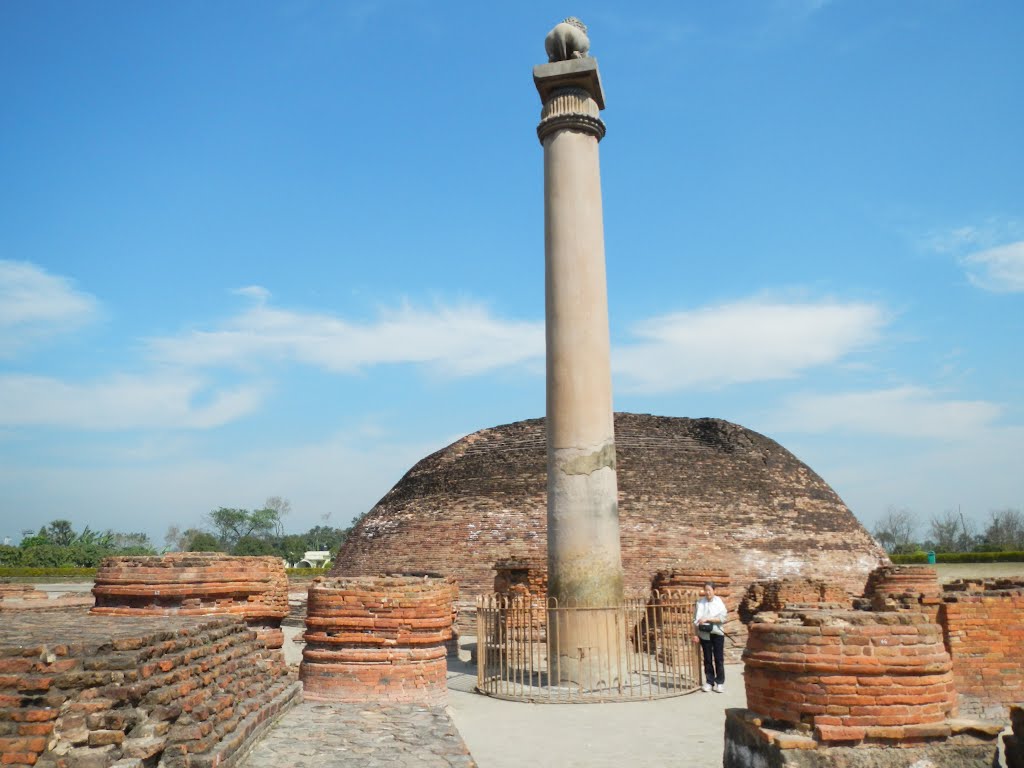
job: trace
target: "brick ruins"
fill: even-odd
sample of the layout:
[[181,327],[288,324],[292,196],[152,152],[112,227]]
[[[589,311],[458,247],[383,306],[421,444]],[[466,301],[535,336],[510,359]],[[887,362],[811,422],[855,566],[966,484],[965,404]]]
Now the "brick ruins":
[[447,704],[446,645],[452,634],[453,609],[458,587],[451,578],[397,576],[360,578],[317,578],[309,588],[304,651],[299,673],[307,699],[328,701],[412,703],[427,705]]
[[[620,413],[615,418],[622,552],[629,596],[646,598],[655,572],[677,568],[705,567],[726,572],[739,592],[756,579],[808,575],[842,585],[852,594],[859,594],[869,571],[888,559],[840,499],[818,475],[774,441],[735,424],[715,419],[691,419]],[[493,583],[492,564],[507,557],[546,560],[546,450],[543,418],[478,431],[419,461],[358,524],[343,545],[332,572],[336,575],[372,575],[397,570],[435,571],[457,577],[465,595],[489,593]]]
[[72,611],[18,611],[6,616],[0,628],[0,747],[4,765],[52,768],[105,768],[114,764],[176,768],[224,765],[269,725],[274,716],[300,696],[300,685],[289,677],[280,652],[270,652],[237,617],[133,617],[90,615],[83,608]]
[[47,600],[48,597],[46,593],[28,584],[18,584],[6,582],[0,582],[0,602],[7,600],[22,601]]
[[112,616],[209,615],[227,614],[241,616],[269,648],[280,648],[283,643],[282,620],[288,613],[288,579],[283,561],[276,557],[238,557],[215,553],[174,553],[161,556],[106,557],[97,572],[93,589],[95,600],[93,613]]
[[755,615],[764,612],[774,612],[802,607],[824,609],[834,608],[839,609],[852,607],[850,597],[845,590],[819,579],[807,578],[791,578],[779,580],[756,582],[750,586],[740,602],[737,611],[739,620],[748,625]]
[[768,719],[812,726],[818,741],[858,741],[867,738],[901,739],[913,735],[938,736],[943,723],[954,709],[955,697],[951,660],[943,645],[941,629],[921,613],[878,613],[854,611],[796,611],[771,622],[752,623],[744,657],[747,707]]
[[1009,705],[1024,701],[1024,580],[960,581],[945,585],[939,617],[951,657],[960,713],[979,717],[1002,719],[1007,717]]
[[92,595],[88,593],[70,593],[53,596],[28,584],[20,584],[5,582],[0,582],[0,613],[35,611],[52,611],[76,608],[91,607],[94,602]]
[[[1016,731],[1003,737],[1008,766],[1021,766],[1019,693],[1024,689],[1024,580],[961,581],[939,587],[935,569],[921,566],[883,566],[869,575],[864,596],[850,599],[845,588],[806,576],[756,582],[747,589],[736,612],[749,629],[744,676],[749,709],[727,712],[725,766],[735,768],[764,765],[821,768],[840,766],[903,766],[919,761],[936,767],[991,766],[999,734],[1009,718]],[[121,611],[109,616],[72,608],[47,611],[28,608],[8,610],[0,634],[0,749],[5,764],[54,768],[230,766],[276,715],[301,696],[300,686],[288,672],[279,651],[269,650],[237,613],[188,616],[182,612],[153,616]],[[311,585],[302,676],[310,699],[444,704],[447,696],[445,651],[458,590],[453,578],[385,576],[373,578],[320,578]],[[544,590],[544,564],[536,560],[506,560],[496,564],[498,590],[530,601]],[[675,589],[713,580],[730,589],[724,574],[712,569],[669,569],[655,574],[651,587]],[[178,575],[175,599],[183,603],[189,578],[208,575],[206,571],[184,568],[179,557],[163,576]],[[224,573],[235,573],[245,559],[219,556]],[[670,638],[656,637],[658,648],[671,646]],[[13,602],[29,605],[48,602],[32,598]],[[531,635],[544,630],[540,624],[528,627]]]
[[495,573],[493,585],[493,593],[511,598],[529,599],[531,603],[539,601],[539,606],[544,607],[547,593],[547,564],[539,559],[517,558],[500,559],[493,567]]
[[[918,760],[933,766],[991,766],[997,736],[1024,688],[1024,662],[1019,655],[1024,632],[1024,580],[962,581],[940,587],[935,569],[919,566],[884,566],[871,573],[863,596],[852,601],[856,610],[830,600],[826,584],[764,583],[750,588],[740,611],[750,623],[747,647],[743,655],[748,710],[729,710],[726,725],[726,768],[760,765],[807,767],[851,765],[907,765]],[[805,598],[818,596],[816,608]],[[895,758],[887,747],[900,747]],[[1008,750],[1017,743],[1009,738]]]

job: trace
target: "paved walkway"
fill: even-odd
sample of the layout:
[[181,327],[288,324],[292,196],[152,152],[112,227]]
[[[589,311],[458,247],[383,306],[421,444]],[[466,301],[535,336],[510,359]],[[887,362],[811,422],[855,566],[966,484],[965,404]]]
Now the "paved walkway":
[[444,708],[315,703],[304,702],[286,713],[242,761],[240,768],[477,768]]
[[286,713],[240,764],[240,768],[484,768],[600,768],[686,766],[696,768],[716,768],[722,764],[725,708],[745,706],[741,665],[727,665],[727,693],[696,693],[663,700],[597,704],[533,704],[500,700],[474,693],[475,668],[468,663],[449,659],[449,707],[430,709],[412,706],[353,705],[306,702]]
[[480,768],[624,768],[660,768],[677,765],[695,768],[720,768],[723,762],[725,709],[746,707],[741,664],[726,666],[726,692],[722,694],[699,692],[661,700],[595,704],[534,704],[499,700],[469,692],[475,684],[475,669],[449,660],[449,711],[458,730]]

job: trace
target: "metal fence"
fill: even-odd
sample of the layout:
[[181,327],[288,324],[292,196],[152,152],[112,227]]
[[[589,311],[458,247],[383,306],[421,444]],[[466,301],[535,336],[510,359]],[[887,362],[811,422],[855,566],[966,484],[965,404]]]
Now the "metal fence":
[[655,592],[649,600],[627,600],[620,606],[594,608],[559,604],[557,600],[524,596],[487,595],[477,598],[477,691],[502,699],[552,703],[652,699],[680,695],[700,687],[699,645],[694,642],[693,613],[698,593],[682,591]]

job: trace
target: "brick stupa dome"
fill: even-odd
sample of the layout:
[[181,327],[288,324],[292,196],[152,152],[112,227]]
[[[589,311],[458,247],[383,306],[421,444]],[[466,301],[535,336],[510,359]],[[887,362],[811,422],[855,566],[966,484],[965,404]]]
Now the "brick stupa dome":
[[[861,594],[869,572],[889,559],[834,491],[817,474],[778,443],[746,428],[720,419],[699,419],[616,413],[615,422],[622,556],[628,595],[645,597],[658,570],[693,567],[727,569],[738,592],[757,579],[803,576],[839,583],[852,594]],[[404,572],[433,572],[456,577],[465,597],[493,590],[495,562],[507,557],[546,558],[546,455],[544,419],[532,419],[478,431],[419,461],[356,525],[340,549],[332,575],[354,576]]]

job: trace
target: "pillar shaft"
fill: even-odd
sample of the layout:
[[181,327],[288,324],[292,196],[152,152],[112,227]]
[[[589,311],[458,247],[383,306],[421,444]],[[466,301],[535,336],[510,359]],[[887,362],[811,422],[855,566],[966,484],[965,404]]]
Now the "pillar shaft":
[[549,595],[565,604],[600,607],[617,606],[623,599],[623,581],[621,564],[610,365],[610,351],[598,143],[605,129],[597,114],[604,103],[595,60],[586,58],[535,67],[534,76],[544,104],[538,134],[544,146],[546,302]]

